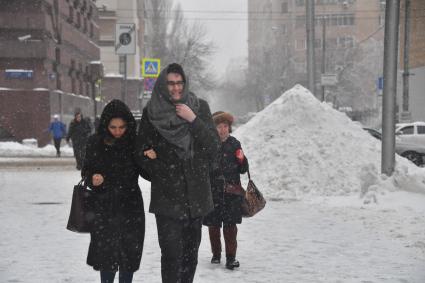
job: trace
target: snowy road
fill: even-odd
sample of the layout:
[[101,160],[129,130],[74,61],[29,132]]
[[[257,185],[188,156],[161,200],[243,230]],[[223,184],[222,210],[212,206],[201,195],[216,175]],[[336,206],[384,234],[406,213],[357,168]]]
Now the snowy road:
[[[380,196],[380,204],[362,207],[361,203],[347,197],[328,199],[314,199],[309,202],[291,201],[269,201],[265,210],[255,217],[247,220],[239,227],[239,243],[238,258],[242,264],[239,270],[227,271],[223,265],[213,266],[209,263],[210,257],[208,237],[205,228],[199,256],[199,262],[195,282],[292,282],[296,283],[311,282],[398,282],[425,283],[425,209],[420,208],[425,202],[425,196],[402,192]],[[78,180],[78,171],[41,168],[40,170],[12,169],[0,171],[0,282],[99,282],[98,274],[85,264],[89,235],[70,233],[65,228],[73,186]],[[160,282],[160,253],[156,237],[156,229],[153,215],[147,212],[147,223],[145,245],[141,268],[135,275],[135,282]],[[149,202],[149,183],[140,181],[147,209]]]

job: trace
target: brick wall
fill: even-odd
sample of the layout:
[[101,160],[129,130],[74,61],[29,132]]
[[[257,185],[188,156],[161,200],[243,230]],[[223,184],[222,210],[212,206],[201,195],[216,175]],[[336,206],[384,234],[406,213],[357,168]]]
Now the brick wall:
[[[102,79],[101,88],[101,94],[102,98],[106,103],[114,99],[118,99],[122,100],[123,77],[106,77]],[[142,86],[143,81],[135,79],[129,79],[127,82],[127,95],[124,102],[128,105],[131,110],[139,110],[139,105],[138,96]]]
[[19,141],[28,138],[34,138],[38,140],[38,146],[45,146],[50,140],[50,136],[46,130],[50,124],[49,91],[8,91],[0,90],[0,114],[0,126],[9,132]]

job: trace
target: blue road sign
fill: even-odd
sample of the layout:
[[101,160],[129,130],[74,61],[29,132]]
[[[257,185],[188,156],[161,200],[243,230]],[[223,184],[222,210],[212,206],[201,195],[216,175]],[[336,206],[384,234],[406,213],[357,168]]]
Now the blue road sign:
[[377,85],[378,90],[383,90],[384,82],[383,78],[381,75],[379,78],[378,76]]
[[148,58],[143,58],[142,63],[142,76],[145,77],[155,78],[159,76],[160,70],[160,59]]

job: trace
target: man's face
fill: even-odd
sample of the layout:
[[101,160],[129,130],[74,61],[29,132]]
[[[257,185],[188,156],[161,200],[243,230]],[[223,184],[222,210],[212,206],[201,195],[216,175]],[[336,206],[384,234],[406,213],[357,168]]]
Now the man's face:
[[75,117],[75,120],[78,122],[82,121],[81,120],[81,114],[77,114]]
[[183,79],[181,75],[176,73],[169,73],[167,76],[167,85],[172,101],[177,102],[181,100],[183,92],[184,84],[184,83]]

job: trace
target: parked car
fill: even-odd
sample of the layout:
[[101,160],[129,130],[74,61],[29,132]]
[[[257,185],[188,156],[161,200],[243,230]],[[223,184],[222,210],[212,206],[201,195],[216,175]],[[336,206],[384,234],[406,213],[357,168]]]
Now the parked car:
[[[396,136],[395,150],[397,154],[406,158],[418,166],[422,166],[425,164],[424,160],[425,154],[425,144],[423,145],[410,143],[402,141],[399,137],[400,136]],[[382,134],[378,131],[374,129],[368,128],[362,128],[365,130],[374,137],[380,140],[382,140]]]
[[396,124],[396,129],[395,134],[399,137],[401,141],[413,144],[422,145],[420,146],[425,146],[425,122],[415,122],[411,123],[404,123]]

